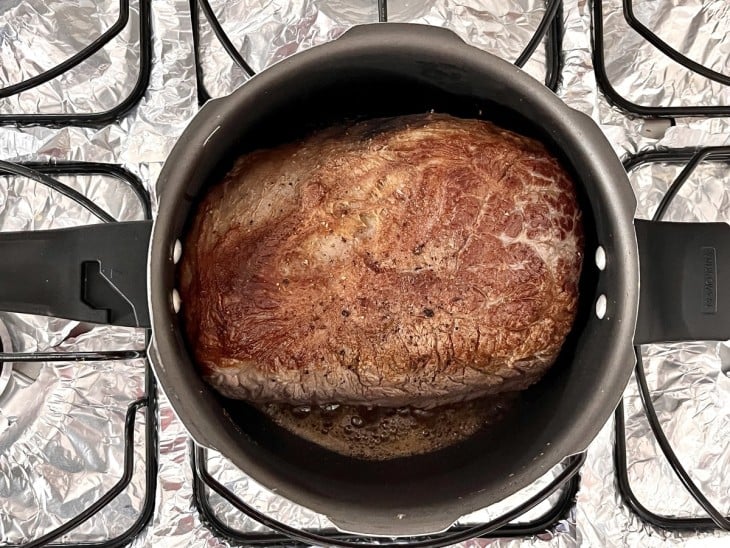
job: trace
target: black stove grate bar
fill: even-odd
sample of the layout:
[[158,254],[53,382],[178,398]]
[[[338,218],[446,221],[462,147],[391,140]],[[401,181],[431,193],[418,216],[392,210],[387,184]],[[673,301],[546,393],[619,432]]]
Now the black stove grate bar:
[[[535,32],[525,48],[515,62],[518,67],[523,67],[536,50],[543,38],[547,35],[545,43],[546,53],[546,72],[545,85],[555,92],[558,88],[562,69],[563,5],[562,0],[546,0],[546,10]],[[236,64],[250,77],[254,76],[255,72],[242,56],[225,32],[213,11],[208,0],[190,0],[191,19],[193,30],[193,43],[198,101],[200,106],[212,98],[205,87],[200,48],[200,23],[199,10],[202,10],[212,29],[224,49]],[[387,0],[377,0],[378,16],[378,22],[388,22],[388,5]]]
[[[127,185],[134,193],[139,202],[146,219],[152,219],[152,208],[149,194],[138,177],[120,165],[94,162],[70,161],[54,161],[54,163],[36,162],[12,162],[15,168],[23,168],[35,172],[30,178],[50,187],[48,176],[55,175],[99,175],[113,178]],[[52,180],[55,185],[71,190],[66,195],[84,207],[88,209],[86,202],[81,202],[72,194],[77,192],[57,180]],[[4,166],[11,162],[3,162],[0,166],[0,175],[4,170]]]
[[[651,118],[658,117],[693,117],[698,116],[715,117],[730,116],[730,105],[674,106],[650,106],[637,104],[621,95],[611,84],[606,68],[604,47],[603,0],[593,0],[593,9],[591,31],[594,69],[597,83],[609,102],[613,105],[635,115]],[[624,0],[624,17],[631,27],[660,51],[689,70],[720,83],[730,84],[730,77],[715,72],[687,58],[672,48],[636,19],[633,14],[633,5],[630,0]],[[627,3],[629,8],[627,12]]]
[[213,30],[215,35],[221,43],[227,53],[240,68],[250,77],[254,76],[255,72],[243,58],[236,47],[233,44],[223,29],[218,19],[212,9],[208,0],[197,0],[201,8]]
[[[151,0],[139,0],[140,63],[138,77],[133,89],[127,97],[111,109],[102,112],[82,113],[34,114],[15,113],[9,114],[0,114],[0,125],[45,125],[53,127],[68,125],[99,127],[118,121],[132,109],[143,97],[149,84],[152,62],[152,49]],[[130,0],[120,0],[120,18],[96,40],[73,56],[51,69],[17,84],[0,89],[0,98],[18,94],[49,81],[78,65],[93,55],[118,35],[128,22],[130,7]]]
[[11,352],[0,353],[0,363],[7,362],[69,362],[108,361],[129,360],[147,357],[144,350],[131,350],[129,351],[109,351],[87,352],[45,352],[23,353],[9,353]]
[[549,28],[546,43],[546,69],[545,86],[556,92],[561,83],[562,79],[563,56],[562,49],[564,31],[563,16],[563,0],[558,1],[558,8],[552,23]]
[[[487,523],[474,526],[458,525],[441,534],[425,537],[399,538],[390,543],[381,538],[370,538],[344,533],[335,529],[314,531],[300,530],[273,519],[251,507],[215,479],[206,468],[207,450],[196,445],[191,452],[191,462],[194,477],[193,486],[194,500],[204,522],[218,535],[246,546],[292,546],[292,541],[301,546],[320,545],[347,548],[359,548],[368,547],[389,548],[403,547],[414,548],[438,548],[477,538],[514,537],[533,535],[549,530],[568,513],[575,500],[579,484],[578,471],[585,459],[585,454],[574,455],[566,459],[564,469],[550,484],[531,498],[511,511]],[[211,489],[248,517],[270,528],[273,532],[243,533],[229,527],[221,521],[212,509],[205,488]],[[530,522],[514,524],[510,523],[543,501],[561,486],[565,487],[557,503],[543,515]]]
[[26,548],[34,548],[48,545],[55,540],[82,524],[105,507],[128,486],[131,481],[133,473],[134,432],[135,420],[138,411],[143,407],[147,407],[148,403],[146,399],[141,399],[132,403],[128,408],[125,421],[125,450],[122,476],[112,488],[83,512],[49,533],[22,546]]
[[[84,511],[54,530],[34,540],[20,544],[2,544],[8,548],[37,548],[43,546],[65,547],[70,546],[93,548],[107,548],[125,546],[137,536],[151,519],[154,510],[157,473],[157,405],[155,381],[148,364],[146,369],[145,380],[146,396],[131,403],[128,408],[125,419],[125,439],[124,470],[122,476],[112,488]],[[99,512],[121,493],[125,490],[131,481],[134,467],[134,429],[137,413],[143,408],[147,409],[145,432],[145,465],[146,469],[145,498],[140,514],[128,530],[115,538],[99,542],[74,542],[70,544],[52,542],[67,534]],[[6,355],[0,354],[0,362],[9,361]]]
[[198,103],[199,107],[212,98],[204,85],[204,78],[200,48],[200,18],[197,0],[189,0],[190,13],[192,30],[193,44],[193,50],[195,70],[196,90]]
[[115,219],[84,195],[70,187],[59,182],[48,175],[36,170],[17,164],[0,160],[0,174],[7,174],[29,178],[71,199],[86,208],[100,220],[104,222],[113,222]]
[[129,19],[129,0],[120,0],[119,5],[119,15],[115,23],[90,44],[78,52],[54,67],[43,72],[26,80],[0,88],[0,98],[5,98],[36,87],[53,79],[76,66],[96,53],[106,45],[124,29]]
[[636,16],[633,9],[633,0],[623,0],[623,4],[624,18],[629,25],[634,30],[665,55],[686,68],[704,77],[724,85],[730,85],[730,76],[712,70],[686,56],[673,48],[642,23]]
[[535,52],[540,43],[546,34],[548,29],[555,20],[557,14],[562,5],[562,0],[546,0],[546,10],[535,32],[522,52],[514,62],[515,65],[522,68]]
[[[129,350],[123,351],[75,352],[0,353],[0,362],[112,361],[145,358],[145,394],[130,404],[125,417],[125,446],[123,475],[114,487],[76,517],[41,537],[22,544],[2,544],[8,548],[32,548],[40,546],[102,548],[120,547],[129,544],[151,520],[155,505],[158,462],[157,399],[156,382],[144,350]],[[128,486],[131,481],[134,468],[134,428],[137,414],[142,408],[146,409],[145,432],[145,498],[139,516],[129,528],[117,537],[98,542],[83,542],[53,543],[71,532],[105,507]],[[64,161],[52,164],[29,162],[14,164],[11,169],[22,166],[21,174],[62,192],[71,188],[58,181],[50,179],[50,175],[105,175],[119,180],[130,187],[136,195],[147,219],[152,218],[150,197],[140,180],[130,172],[118,165],[90,162]],[[75,195],[66,195],[91,211],[83,200],[78,200]],[[150,343],[151,331],[146,330],[145,348]],[[7,168],[7,162],[2,165]]]
[[[632,489],[628,475],[625,422],[623,403],[619,404],[615,414],[614,463],[616,470],[620,496],[626,505],[643,521],[660,528],[670,530],[712,530],[721,529],[730,532],[730,517],[725,516],[715,508],[693,481],[673,450],[664,432],[654,407],[646,379],[640,347],[636,345],[635,350],[637,361],[635,372],[641,400],[651,429],[672,469],[690,494],[707,513],[709,517],[683,517],[659,515],[647,509],[638,499]],[[623,164],[628,173],[642,164],[656,162],[686,164],[663,197],[653,216],[653,220],[661,220],[673,199],[699,164],[706,161],[730,162],[730,146],[722,147],[706,147],[698,149],[680,149],[644,152],[629,158]]]
[[717,526],[710,518],[694,517],[680,517],[659,515],[646,508],[637,498],[631,487],[627,471],[625,419],[623,403],[620,403],[615,413],[615,438],[613,457],[617,475],[618,490],[622,500],[632,512],[644,522],[659,528],[672,531],[709,531],[716,530]]

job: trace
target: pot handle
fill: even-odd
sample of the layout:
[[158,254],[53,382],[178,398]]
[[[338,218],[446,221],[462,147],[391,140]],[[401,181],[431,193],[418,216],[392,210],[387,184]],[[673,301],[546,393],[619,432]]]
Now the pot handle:
[[379,34],[386,40],[396,40],[401,36],[409,34],[414,35],[422,35],[425,40],[431,40],[438,35],[446,39],[462,45],[466,44],[462,38],[453,31],[447,28],[424,24],[410,23],[386,22],[388,23],[371,23],[355,25],[348,29],[339,36],[338,40],[348,40],[362,38],[370,41],[375,33]]
[[637,220],[635,221],[640,263],[640,296],[638,317],[634,340],[634,344],[642,344],[697,340],[730,340],[730,226],[726,223],[684,223]]
[[0,233],[0,310],[4,311],[55,316],[80,321],[138,327],[149,327],[150,323],[147,301],[147,257],[152,221],[134,221],[130,222],[114,222],[54,230],[11,232]]

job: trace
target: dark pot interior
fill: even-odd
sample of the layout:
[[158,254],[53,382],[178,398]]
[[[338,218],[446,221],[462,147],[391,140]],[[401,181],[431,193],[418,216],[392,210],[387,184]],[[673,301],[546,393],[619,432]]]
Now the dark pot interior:
[[[505,420],[462,443],[433,453],[384,462],[370,462],[344,457],[301,439],[274,424],[261,413],[246,403],[217,396],[221,404],[246,435],[252,437],[262,447],[280,456],[290,455],[298,473],[321,477],[323,483],[340,482],[347,485],[353,497],[361,498],[364,493],[393,489],[388,498],[402,496],[422,500],[423,494],[414,492],[413,485],[431,490],[436,482],[440,496],[459,496],[477,475],[472,468],[488,467],[494,475],[509,474],[515,457],[528,453],[534,432],[548,428],[551,412],[544,412],[552,400],[560,398],[571,369],[580,336],[591,317],[597,291],[597,269],[589,252],[581,276],[579,313],[573,329],[556,364],[542,381],[521,394],[518,403]],[[497,103],[468,96],[453,95],[437,86],[403,78],[397,74],[368,75],[355,71],[350,75],[323,84],[321,89],[299,97],[283,108],[272,111],[245,135],[241,136],[237,147],[224,157],[209,181],[219,180],[239,154],[295,140],[316,129],[348,120],[434,111],[462,117],[487,119],[515,132],[533,136],[548,144],[549,133],[522,115],[499,107]],[[583,187],[577,186],[583,213],[587,250],[596,250],[597,238],[590,203]],[[550,142],[553,151],[573,173],[575,182],[579,179],[564,153]],[[525,433],[517,438],[525,446],[515,447],[515,432]]]

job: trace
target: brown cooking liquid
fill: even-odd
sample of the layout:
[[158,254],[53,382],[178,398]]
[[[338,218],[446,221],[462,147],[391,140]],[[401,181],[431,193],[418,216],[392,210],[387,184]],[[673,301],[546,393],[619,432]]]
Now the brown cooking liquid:
[[351,406],[333,404],[321,406],[294,406],[283,404],[263,404],[258,407],[277,424],[298,436],[332,451],[351,457],[368,460],[384,460],[427,453],[452,445],[468,438],[482,428],[499,421],[516,397],[516,393],[507,393],[456,404],[447,405],[426,410],[410,407],[395,408]]

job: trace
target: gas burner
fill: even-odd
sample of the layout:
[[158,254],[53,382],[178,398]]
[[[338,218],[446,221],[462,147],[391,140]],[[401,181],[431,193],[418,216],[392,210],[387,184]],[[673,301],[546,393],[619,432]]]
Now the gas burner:
[[5,323],[0,319],[0,409],[2,409],[4,403],[10,400],[18,391],[26,388],[36,381],[41,371],[41,366],[39,363],[27,362],[14,362],[2,360],[2,353],[13,353],[13,346],[11,337]]
[[[15,431],[5,430],[11,438],[18,436],[19,416],[26,420],[22,432],[39,433],[39,444],[24,446],[23,452],[13,455],[11,451],[20,449],[17,444],[0,452],[3,465],[12,477],[18,477],[21,487],[0,500],[0,543],[4,546],[77,546],[89,541],[87,529],[100,526],[106,532],[97,546],[125,546],[135,538],[151,519],[154,510],[157,472],[157,405],[155,381],[143,349],[68,350],[64,351],[15,352],[6,326],[0,323],[0,360],[3,383],[0,387],[0,410],[16,415],[2,424],[15,424]],[[148,219],[152,217],[150,197],[139,178],[120,166],[94,162],[63,161],[51,164],[28,162],[22,163],[0,162],[0,175],[30,179],[64,196],[89,213],[101,214],[106,222],[115,222],[114,218],[90,197],[54,178],[97,179],[95,189],[107,187],[106,192],[129,197],[124,206]],[[77,470],[93,487],[70,505],[63,500],[45,499],[36,491],[46,485],[42,470],[57,470],[60,466],[51,450],[64,444],[66,432],[75,428],[78,440],[89,434],[89,427],[80,417],[79,411],[90,405],[94,406],[94,413],[103,412],[101,438],[91,438],[106,446],[96,457],[93,468]],[[71,373],[45,374],[85,367],[81,362],[95,362],[90,370],[104,381],[88,384],[88,376]],[[48,514],[49,518],[25,522],[20,515],[40,500],[48,504],[35,510],[40,517]],[[84,454],[74,456],[74,449],[63,456],[82,464],[95,449],[84,450]],[[31,399],[35,410],[46,410],[40,414],[24,414]],[[103,454],[107,451],[116,454],[120,461],[108,461]],[[144,413],[144,426],[134,427]],[[85,326],[73,333],[81,336]],[[74,400],[72,394],[81,393],[79,400]],[[27,456],[28,447],[36,451]],[[70,397],[57,396],[65,391]],[[115,435],[109,435],[109,429],[115,429]],[[130,374],[132,366],[137,374]]]
[[[256,499],[257,504],[268,502],[271,507],[276,507],[275,495],[259,487],[234,468],[227,467],[227,461],[220,456],[214,457],[204,448],[195,445],[190,453],[193,472],[193,490],[195,505],[209,528],[218,535],[245,546],[258,545],[270,546],[290,544],[294,540],[305,545],[344,546],[355,543],[371,546],[380,543],[379,539],[344,533],[327,524],[327,520],[318,518],[309,528],[297,528],[281,522],[254,508],[248,500]],[[415,542],[422,548],[446,546],[466,541],[473,538],[520,537],[539,534],[553,529],[569,512],[574,503],[580,482],[578,471],[585,459],[584,453],[569,458],[516,496],[515,502],[505,505],[497,504],[496,513],[507,512],[513,519],[506,521],[481,511],[464,518],[442,533],[421,537],[403,537],[396,540],[405,547]],[[232,473],[239,476],[238,480],[222,482],[221,476],[231,476]],[[269,530],[261,531],[258,524],[264,524]],[[211,468],[219,468],[216,473],[211,472]],[[539,506],[534,505],[536,500],[540,500]]]
[[6,361],[2,360],[2,354],[13,353],[13,344],[6,324],[0,319],[0,409],[2,409],[4,401],[5,403],[20,390],[25,389],[36,381],[40,373],[41,367],[40,363]]
[[[11,379],[13,364],[10,362],[0,361],[0,407],[1,407],[4,395],[7,389]],[[0,353],[12,352],[12,347],[10,337],[7,329],[4,323],[0,320]]]

